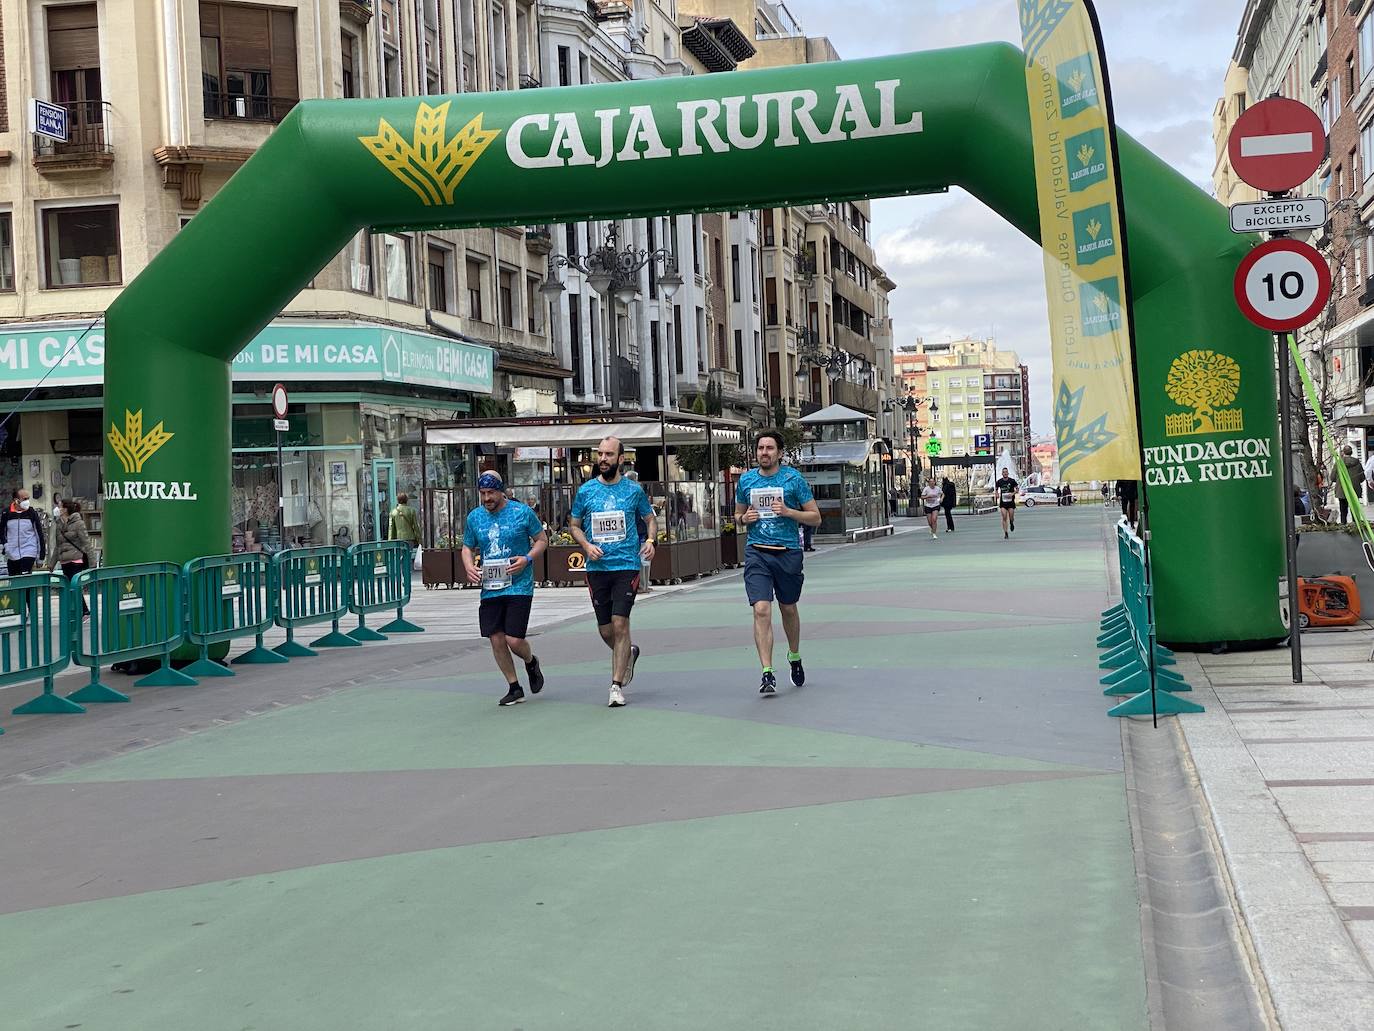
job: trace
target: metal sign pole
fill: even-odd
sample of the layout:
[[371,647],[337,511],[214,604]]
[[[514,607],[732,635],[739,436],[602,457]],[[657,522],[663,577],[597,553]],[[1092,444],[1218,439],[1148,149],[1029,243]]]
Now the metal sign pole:
[[284,515],[284,474],[283,437],[281,429],[276,429],[277,459],[277,474],[278,500],[277,512],[278,550],[285,550]]
[[1301,646],[1296,559],[1296,535],[1294,523],[1294,488],[1290,376],[1291,368],[1289,351],[1283,334],[1274,334],[1278,355],[1279,377],[1279,398],[1282,459],[1281,463],[1285,514],[1285,560],[1289,614],[1290,646],[1293,683],[1302,683]]

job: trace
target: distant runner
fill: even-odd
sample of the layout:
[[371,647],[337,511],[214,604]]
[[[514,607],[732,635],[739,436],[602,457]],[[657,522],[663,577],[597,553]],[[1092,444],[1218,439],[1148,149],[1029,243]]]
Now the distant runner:
[[[478,479],[480,506],[468,514],[464,528],[462,558],[469,583],[482,585],[479,617],[480,635],[488,639],[497,665],[508,682],[508,691],[498,704],[504,706],[524,702],[525,696],[513,664],[512,654],[523,660],[532,694],[538,694],[544,686],[544,675],[526,639],[534,591],[532,562],[547,547],[547,538],[537,514],[524,503],[506,497],[503,481],[498,473],[486,471]],[[480,569],[475,556],[481,556]]]
[[1009,532],[1014,532],[1015,528],[1014,518],[1018,492],[1018,482],[1010,477],[1008,468],[1004,466],[1001,471],[1001,478],[996,481],[994,488],[1001,516],[1001,522],[1004,533],[1004,539],[1009,539]]
[[943,501],[943,492],[941,486],[932,477],[926,481],[921,493],[924,513],[929,527],[931,539],[938,539],[937,526],[938,517]]
[[[640,649],[631,643],[630,615],[640,583],[641,563],[651,563],[655,553],[656,517],[647,497],[637,481],[622,477],[623,444],[616,436],[603,439],[597,449],[598,476],[581,485],[574,500],[569,527],[572,534],[587,556],[587,582],[601,637],[613,651],[608,707],[625,706],[624,688],[632,681]],[[645,538],[641,541],[638,520],[645,525]]]
[[792,685],[802,687],[806,680],[800,652],[800,619],[797,606],[804,582],[803,559],[799,541],[798,523],[813,528],[820,525],[821,516],[808,483],[796,468],[780,465],[783,441],[779,433],[767,430],[758,436],[756,446],[757,468],[746,472],[738,481],[735,515],[737,524],[748,526],[744,578],[747,599],[753,610],[754,640],[763,670],[759,693],[768,697],[776,693],[776,679],[772,663],[773,642],[772,603],[776,595],[789,648],[788,657]]

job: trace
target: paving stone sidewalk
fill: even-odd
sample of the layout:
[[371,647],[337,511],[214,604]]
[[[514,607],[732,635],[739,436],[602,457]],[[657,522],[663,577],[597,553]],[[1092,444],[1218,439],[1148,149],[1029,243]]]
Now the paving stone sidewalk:
[[1374,742],[1374,630],[1367,623],[1357,630],[1308,631],[1303,638],[1304,684],[1292,684],[1290,652],[1283,648],[1221,655],[1180,653],[1178,666],[1207,712],[1180,718],[1181,737],[1208,805],[1239,909],[1282,1031],[1356,1031],[1374,1028]]

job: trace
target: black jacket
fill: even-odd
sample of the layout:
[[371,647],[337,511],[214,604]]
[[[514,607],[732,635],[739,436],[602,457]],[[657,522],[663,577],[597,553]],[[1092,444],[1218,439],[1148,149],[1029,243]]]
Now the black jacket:
[[943,492],[942,501],[942,505],[946,507],[951,507],[956,504],[957,498],[955,485],[952,481],[945,479],[942,485]]

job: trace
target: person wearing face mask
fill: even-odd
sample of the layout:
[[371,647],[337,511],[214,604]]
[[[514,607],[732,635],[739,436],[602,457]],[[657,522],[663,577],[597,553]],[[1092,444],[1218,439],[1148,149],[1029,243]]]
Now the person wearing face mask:
[[17,510],[5,512],[0,518],[0,538],[4,543],[8,575],[13,576],[31,573],[36,562],[40,563],[46,558],[47,548],[43,523],[38,513],[32,509],[28,491],[20,489],[16,495]]

